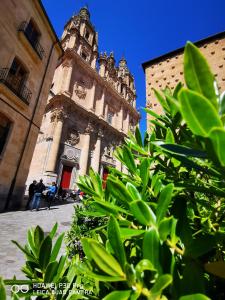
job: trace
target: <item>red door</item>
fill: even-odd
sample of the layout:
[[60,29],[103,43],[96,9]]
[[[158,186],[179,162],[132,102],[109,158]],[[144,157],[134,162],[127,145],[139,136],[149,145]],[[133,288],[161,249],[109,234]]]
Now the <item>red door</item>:
[[64,166],[63,169],[62,173],[61,182],[60,186],[64,189],[69,189],[70,185],[70,183],[72,171],[73,168],[69,166]]

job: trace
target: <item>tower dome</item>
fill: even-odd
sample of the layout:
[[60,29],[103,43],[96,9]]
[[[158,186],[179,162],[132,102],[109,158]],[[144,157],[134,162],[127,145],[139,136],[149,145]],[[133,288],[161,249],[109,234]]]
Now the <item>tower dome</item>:
[[85,7],[81,8],[79,12],[79,16],[83,19],[88,20],[90,19],[90,13],[86,5]]

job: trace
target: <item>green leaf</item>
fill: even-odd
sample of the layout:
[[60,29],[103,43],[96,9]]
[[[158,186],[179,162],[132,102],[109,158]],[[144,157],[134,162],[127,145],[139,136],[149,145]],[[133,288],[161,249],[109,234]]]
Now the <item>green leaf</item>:
[[187,42],[184,53],[184,75],[187,87],[201,94],[211,101],[212,105],[217,109],[217,97],[215,92],[214,83],[215,78],[210,69],[206,60],[197,47],[191,43]]
[[62,255],[60,258],[58,266],[57,273],[54,278],[53,282],[58,282],[58,280],[62,278],[65,272],[66,268],[67,255]]
[[193,258],[197,258],[207,253],[217,246],[217,238],[216,240],[215,236],[209,235],[205,235],[198,238],[194,239],[193,239],[192,243],[189,244],[188,247],[186,247],[184,255]]
[[179,94],[179,100],[181,104],[181,112],[183,117],[187,123],[187,124],[193,133],[200,136],[207,137],[212,129],[215,127],[222,127],[222,123],[215,108],[208,99],[195,92],[186,89],[182,89]]
[[12,243],[13,243],[26,255],[27,259],[29,259],[31,261],[35,262],[37,261],[33,254],[31,252],[30,253],[28,249],[24,248],[17,242],[13,240],[12,239]]
[[140,194],[136,188],[132,183],[128,182],[127,181],[126,187],[132,198],[132,200],[142,200],[142,198]]
[[161,274],[162,270],[160,263],[159,256],[160,258],[160,246],[161,248],[159,236],[157,230],[154,228],[150,228],[150,230],[145,233],[143,243],[143,257],[144,259],[148,259],[153,265],[156,270]]
[[143,225],[150,226],[155,225],[156,219],[156,217],[154,213],[150,207],[143,201],[142,200],[139,200],[131,202],[130,207],[130,209],[136,219]]
[[171,111],[170,110],[170,109],[165,99],[164,98],[157,90],[153,89],[156,97],[164,110],[167,112]]
[[6,300],[6,292],[5,288],[4,283],[1,277],[0,278],[0,299],[2,300]]
[[191,294],[193,295],[188,295],[180,297],[179,300],[212,300],[206,296],[202,294]]
[[46,269],[46,271],[44,277],[44,282],[47,283],[51,283],[53,279],[55,276],[56,274],[57,276],[58,263],[57,261],[53,261],[49,263]]
[[135,130],[135,136],[137,143],[140,147],[143,147],[142,138],[140,130],[138,126],[137,126]]
[[218,261],[216,262],[211,262],[204,265],[205,269],[207,272],[219,277],[225,279],[225,262],[223,261]]
[[186,146],[175,144],[166,144],[162,141],[157,141],[152,143],[155,143],[153,144],[160,147],[170,153],[173,153],[189,157],[206,158],[207,158],[207,156],[206,152],[200,150],[196,150],[192,148]]
[[172,217],[162,219],[160,223],[159,222],[159,227],[158,229],[160,237],[161,240],[164,241],[168,238],[168,235],[170,235],[172,227],[173,221],[173,217],[171,216]]
[[120,231],[122,239],[126,239],[125,240],[130,238],[144,234],[147,231],[143,230],[136,229],[124,228],[120,228]]
[[58,223],[55,223],[55,224],[52,229],[50,233],[49,232],[49,236],[53,239],[54,238],[58,228]]
[[171,183],[164,187],[160,194],[156,211],[156,214],[157,224],[159,224],[161,220],[165,217],[171,201],[172,197],[172,196],[174,185]]
[[37,249],[39,249],[42,242],[44,238],[44,233],[41,227],[40,226],[36,226],[34,233],[34,242]]
[[220,95],[219,104],[219,111],[220,115],[224,115],[225,113],[225,92],[224,92]]
[[127,290],[125,291],[114,291],[109,294],[105,297],[104,296],[103,300],[129,300],[130,298],[131,290]]
[[38,257],[38,250],[35,245],[34,240],[34,233],[33,229],[29,229],[27,233],[28,246],[33,253],[36,258]]
[[172,282],[172,276],[169,274],[165,274],[163,275],[162,275],[157,279],[150,292],[151,292],[152,295],[156,296],[160,296],[165,288],[169,286]]
[[52,247],[52,238],[51,240],[50,236],[46,236],[46,237],[43,241],[40,248],[39,255],[39,261],[41,269],[44,270],[47,266],[50,260]]
[[57,259],[58,254],[60,250],[64,236],[65,233],[62,233],[58,238],[56,241],[51,254],[50,262],[51,262]]
[[127,167],[130,172],[135,172],[137,168],[135,162],[134,157],[130,149],[126,146],[124,146],[123,149],[123,155],[124,163],[125,163]]
[[150,175],[149,170],[150,166],[150,162],[149,158],[143,158],[139,167],[140,171],[140,175],[142,182],[142,188],[144,192],[148,184]]
[[222,166],[225,166],[225,150],[224,152],[225,146],[225,130],[222,128],[215,128],[210,132],[209,137],[211,140],[213,144],[214,149]]
[[169,128],[167,128],[166,139],[166,143],[170,144],[174,144],[175,142],[174,136],[172,130]]
[[177,99],[179,91],[182,89],[183,85],[180,81],[176,86],[173,93],[173,96],[176,100]]
[[90,255],[100,269],[110,276],[117,276],[124,277],[124,274],[121,268],[121,267],[114,257],[108,253],[102,245],[96,241],[92,239],[83,238],[82,241],[82,245],[84,245],[84,241],[86,243],[84,249],[84,251],[86,251],[88,245],[88,255]]
[[131,195],[130,194],[127,190],[124,184],[116,178],[111,175],[107,177],[107,187],[112,196],[114,196],[116,199],[124,204],[128,207],[128,203],[132,201]]
[[121,266],[124,268],[126,261],[126,256],[124,248],[120,234],[120,229],[117,220],[112,216],[111,215],[108,225],[108,238],[114,252]]
[[141,274],[143,271],[147,270],[151,271],[155,271],[155,269],[152,263],[147,259],[143,259],[136,265],[135,270]]
[[[115,205],[111,203],[100,201],[95,200],[95,202],[91,203],[91,206],[95,207],[100,212],[104,212],[104,214],[111,215],[109,214],[118,215],[119,213],[123,213],[128,215],[130,214],[129,211],[126,210],[121,208],[120,207]],[[93,212],[92,213],[93,215]]]

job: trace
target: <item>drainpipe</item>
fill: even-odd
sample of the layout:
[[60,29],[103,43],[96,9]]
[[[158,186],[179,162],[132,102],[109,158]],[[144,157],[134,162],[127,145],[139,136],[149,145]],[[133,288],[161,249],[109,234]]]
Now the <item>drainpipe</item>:
[[29,121],[29,126],[26,134],[25,141],[19,159],[15,173],[9,189],[8,195],[7,196],[5,205],[4,210],[7,210],[9,206],[11,199],[15,186],[19,170],[24,154],[27,144],[29,135],[31,130],[32,125],[36,112],[39,101],[40,95],[41,94],[44,83],[48,69],[49,65],[53,50],[55,45],[58,44],[58,41],[57,41],[52,44],[48,58],[44,73],[38,93],[36,100],[34,109],[32,115],[31,119]]

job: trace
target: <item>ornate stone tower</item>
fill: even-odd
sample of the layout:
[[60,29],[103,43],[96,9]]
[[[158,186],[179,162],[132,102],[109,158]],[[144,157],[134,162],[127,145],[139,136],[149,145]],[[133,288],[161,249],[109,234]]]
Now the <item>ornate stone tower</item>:
[[134,86],[134,80],[128,69],[125,58],[121,59],[118,68],[112,51],[109,55],[100,53],[97,67],[98,51],[98,41],[97,34],[90,20],[89,10],[85,7],[69,20],[65,26],[61,42],[65,52],[60,63],[56,69],[48,102],[43,120],[39,137],[30,169],[28,184],[34,179],[43,178],[47,184],[54,180],[64,189],[74,188],[79,175],[87,174],[90,166],[96,171],[100,172],[104,178],[107,172],[107,166],[113,166],[122,171],[120,162],[113,157],[113,151],[117,145],[121,144],[129,131],[133,131],[137,125],[140,117],[135,107],[136,92]]
[[73,16],[65,26],[64,31],[62,37],[62,46],[64,50],[69,49],[73,49],[86,61],[90,64],[93,69],[97,68],[96,67],[96,63],[98,55],[98,35],[90,21],[90,14],[87,8],[85,7],[80,10],[78,15]]

